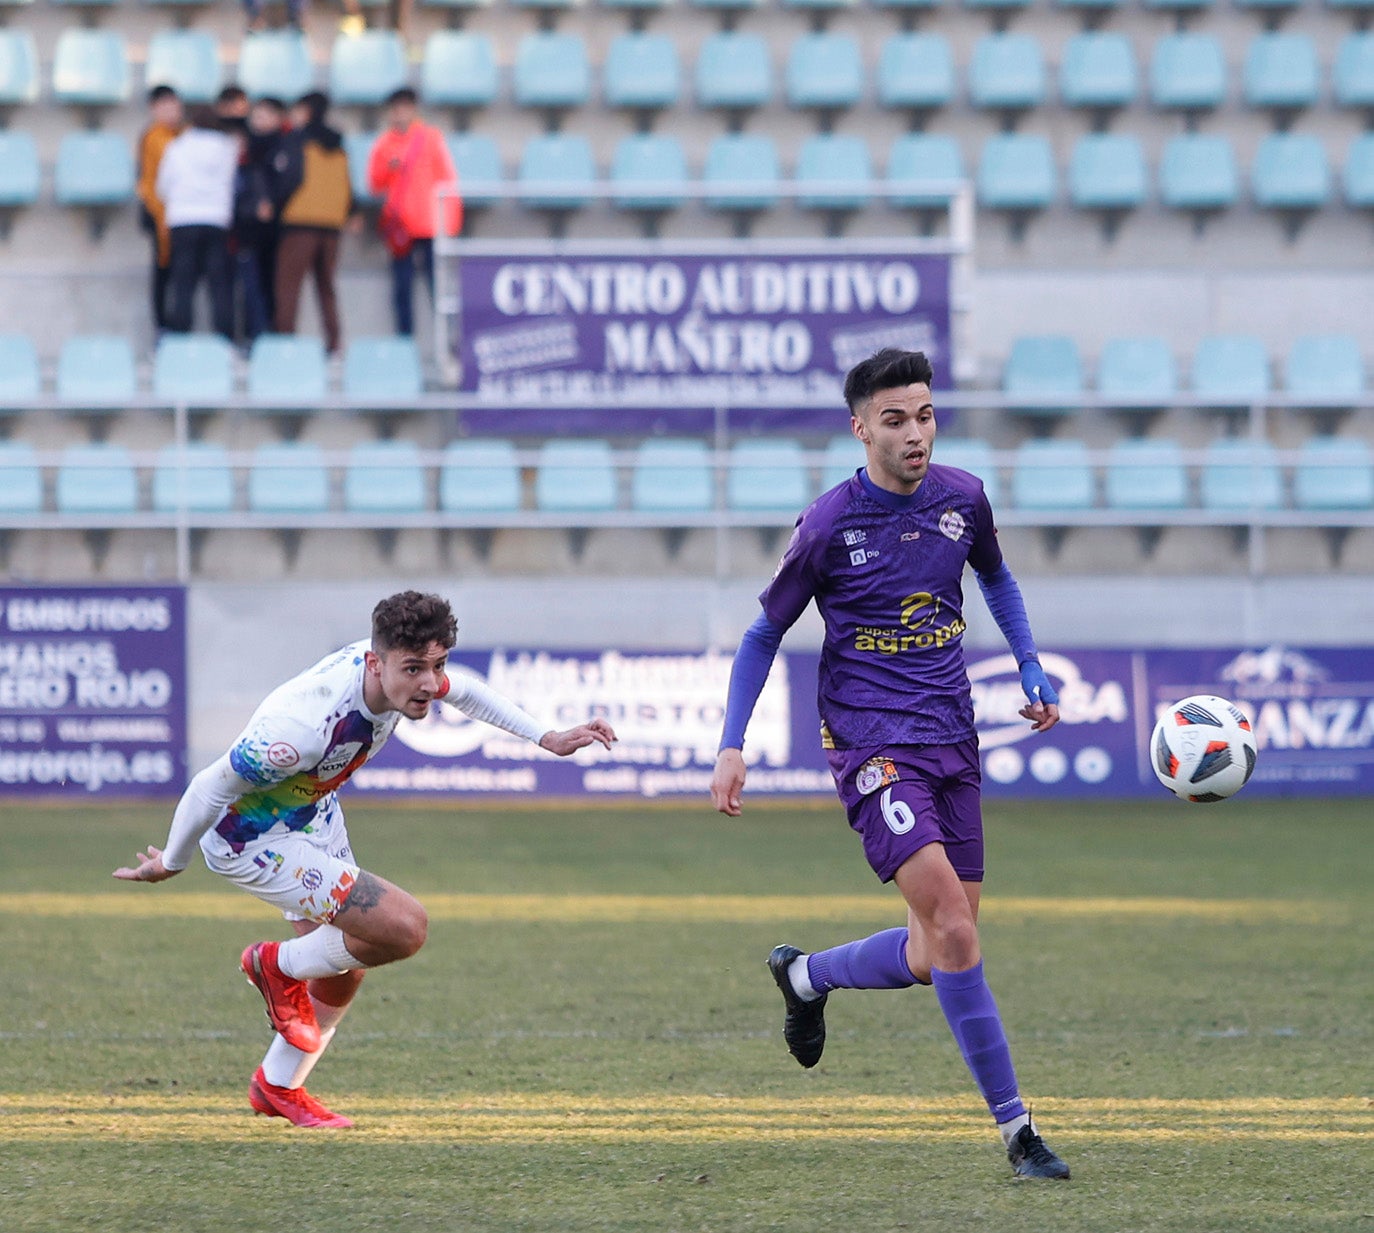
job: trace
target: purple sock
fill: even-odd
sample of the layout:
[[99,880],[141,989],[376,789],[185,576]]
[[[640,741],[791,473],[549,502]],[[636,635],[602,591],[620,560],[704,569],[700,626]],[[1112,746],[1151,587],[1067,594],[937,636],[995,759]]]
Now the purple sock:
[[874,989],[904,988],[918,983],[910,971],[905,956],[908,934],[907,928],[894,928],[840,946],[810,954],[807,960],[807,973],[813,987],[818,993],[826,993],[835,988]]
[[1009,1048],[994,998],[986,983],[981,960],[974,968],[961,972],[947,972],[932,968],[932,980],[940,1005],[962,1054],[996,1122],[1002,1123],[1024,1114]]

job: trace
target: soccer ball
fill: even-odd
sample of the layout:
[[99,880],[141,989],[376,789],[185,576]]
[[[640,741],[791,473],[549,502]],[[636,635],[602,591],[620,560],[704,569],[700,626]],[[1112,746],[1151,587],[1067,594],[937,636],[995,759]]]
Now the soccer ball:
[[1250,722],[1232,702],[1213,695],[1197,695],[1185,698],[1162,711],[1151,737],[1151,764],[1160,783],[1181,799],[1192,802],[1216,802],[1233,796],[1249,779],[1256,763],[1256,745]]

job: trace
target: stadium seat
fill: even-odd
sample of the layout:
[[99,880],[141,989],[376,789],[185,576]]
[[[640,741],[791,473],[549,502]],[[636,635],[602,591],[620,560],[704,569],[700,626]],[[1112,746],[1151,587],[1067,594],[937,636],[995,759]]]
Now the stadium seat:
[[1242,405],[1267,396],[1271,390],[1269,363],[1263,344],[1257,337],[1246,335],[1212,335],[1200,339],[1193,354],[1192,389],[1198,397],[1232,405]]
[[782,0],[782,8],[787,9],[795,9],[813,11],[833,11],[859,7],[860,0]]
[[526,9],[550,12],[575,9],[580,6],[585,0],[509,0],[510,7],[517,9]]
[[584,136],[558,133],[535,136],[526,142],[517,173],[520,201],[527,207],[560,211],[578,209],[585,205],[596,180],[596,170],[590,145]]
[[1052,150],[1048,140],[1043,134],[996,134],[986,141],[981,152],[976,181],[978,202],[986,208],[1012,211],[1031,211],[1045,208],[1052,204],[1056,195],[1056,175]]
[[1324,436],[1307,439],[1301,446],[1299,461],[1294,471],[1293,488],[1294,506],[1304,510],[1368,510],[1374,506],[1374,469],[1368,444],[1361,439]]
[[1305,0],[1235,0],[1236,8],[1253,10],[1268,22],[1275,20],[1283,14],[1299,6]]
[[408,514],[421,512],[427,507],[425,475],[421,462],[419,449],[412,441],[402,440],[358,442],[351,447],[343,481],[344,510],[355,513],[380,514]]
[[666,8],[676,0],[597,0],[601,7],[623,11],[629,11],[632,15],[632,20],[639,18],[643,15]]
[[894,139],[888,158],[886,180],[890,189],[901,189],[887,199],[894,207],[924,209],[947,205],[954,193],[956,185],[964,180],[966,174],[958,141],[948,134],[906,133]]
[[1256,203],[1263,207],[1289,211],[1319,209],[1329,201],[1332,193],[1331,172],[1323,144],[1311,134],[1272,133],[1261,139],[1252,169],[1252,190]]
[[850,432],[832,437],[827,443],[823,453],[821,480],[821,492],[827,491],[841,483],[847,482],[866,461],[866,453],[862,444]]
[[1001,480],[993,459],[993,450],[985,441],[970,438],[937,436],[935,447],[931,456],[933,462],[969,472],[982,481],[989,501],[995,506],[1001,499]]
[[799,149],[795,175],[798,192],[798,204],[803,210],[848,211],[862,209],[869,200],[873,169],[867,144],[863,138],[846,134],[814,134],[804,139]]
[[1158,336],[1111,338],[1104,344],[1098,363],[1097,390],[1103,397],[1135,401],[1147,400],[1147,406],[1165,407],[1171,404],[1178,391],[1177,364],[1167,342]]
[[1150,98],[1155,107],[1192,112],[1214,109],[1225,100],[1227,86],[1225,61],[1220,43],[1212,35],[1182,32],[1163,36],[1155,45],[1150,68]]
[[1321,76],[1315,44],[1306,34],[1265,32],[1255,37],[1247,48],[1243,69],[1243,99],[1248,106],[1284,113],[1291,113],[1314,105],[1318,100]]
[[407,66],[405,45],[394,31],[368,30],[358,34],[340,34],[334,39],[329,68],[329,93],[333,104],[341,106],[379,106],[395,90],[407,84]]
[[329,477],[322,451],[313,444],[298,442],[278,442],[260,445],[254,450],[248,474],[248,509],[256,513],[312,515],[325,514],[329,508]]
[[134,198],[135,174],[133,154],[127,138],[112,131],[83,131],[66,133],[59,143],[54,182],[55,198],[59,204],[70,206],[112,206],[125,204]]
[[172,86],[186,103],[211,102],[223,85],[223,68],[218,41],[212,34],[201,30],[171,29],[155,31],[149,40],[145,68],[145,81],[151,86],[163,84]]
[[1248,509],[1276,509],[1282,505],[1281,476],[1275,448],[1267,442],[1255,442],[1245,438],[1228,438],[1216,441],[1208,447],[1200,478],[1201,503],[1204,508],[1216,511],[1232,511]]
[[505,180],[499,151],[494,139],[485,133],[462,132],[446,134],[446,144],[459,177],[459,185],[465,208],[475,208],[490,205],[500,197]]
[[138,481],[128,450],[119,445],[91,444],[67,447],[62,453],[56,476],[55,502],[58,513],[79,514],[132,514],[138,509]]
[[499,76],[495,50],[491,38],[484,34],[458,30],[446,30],[433,33],[426,39],[420,73],[420,97],[427,106],[475,108],[491,105],[499,94]]
[[1039,42],[1029,35],[1012,33],[995,33],[981,36],[974,45],[968,72],[969,99],[974,107],[1005,112],[1016,112],[1039,106],[1045,101],[1047,88],[1046,70]]
[[36,143],[29,133],[10,130],[0,130],[0,209],[32,205],[39,199],[41,184],[41,173]]
[[613,511],[617,505],[617,487],[611,447],[604,439],[550,441],[539,451],[535,481],[535,500],[537,508],[544,511],[595,513]]
[[877,68],[877,95],[879,103],[884,107],[924,113],[940,109],[952,102],[956,88],[956,73],[953,53],[948,40],[941,34],[906,32],[889,36],[881,46]]
[[1060,70],[1060,95],[1066,106],[1102,112],[1128,106],[1135,101],[1139,90],[1139,75],[1135,54],[1129,39],[1118,33],[1088,32],[1073,36],[1064,47]]
[[713,139],[708,147],[703,169],[703,182],[709,191],[705,199],[707,205],[718,210],[753,211],[771,208],[778,199],[780,171],[777,149],[771,138],[762,133],[720,134]]
[[195,441],[179,446],[174,443],[159,448],[152,481],[152,507],[157,512],[172,513],[181,508],[198,513],[228,513],[234,509],[234,478],[226,449],[217,443]]
[[454,441],[445,448],[439,476],[439,505],[444,512],[455,514],[500,513],[518,511],[521,506],[521,481],[514,444],[504,439]]
[[1136,208],[1144,203],[1148,194],[1148,176],[1143,149],[1138,138],[1129,134],[1092,133],[1080,137],[1073,148],[1068,174],[1070,200],[1079,208],[1110,211],[1120,211]]
[[1016,410],[1056,413],[1076,406],[1084,391],[1083,368],[1076,343],[1066,335],[1021,336],[1014,341],[1003,372],[1002,390],[1010,398],[1036,401]]
[[613,107],[647,111],[676,106],[681,88],[681,66],[676,42],[668,36],[638,32],[631,32],[615,36],[608,49],[603,71],[603,97],[606,104]]
[[1206,212],[1228,208],[1238,200],[1240,178],[1235,153],[1229,138],[1219,135],[1184,134],[1171,137],[1165,145],[1159,172],[1160,199],[1169,208],[1197,212]]
[[517,46],[513,74],[514,100],[520,106],[538,108],[571,108],[585,105],[590,97],[591,76],[585,43],[578,35],[541,31],[524,36]]
[[1353,405],[1365,395],[1365,366],[1356,337],[1348,334],[1329,335],[1302,335],[1292,341],[1284,366],[1286,391],[1291,395],[1324,401],[1346,400]]
[[710,451],[705,442],[695,439],[665,438],[646,442],[636,451],[631,480],[631,507],[636,511],[658,513],[705,513],[714,507],[714,477]]
[[682,205],[689,176],[685,151],[677,137],[664,134],[630,134],[618,142],[613,153],[609,176],[614,193],[613,202],[619,209],[649,211],[673,209]]
[[1332,86],[1334,101],[1338,106],[1374,110],[1374,32],[1366,30],[1346,35],[1338,46],[1332,69]]
[[737,110],[763,106],[771,100],[773,89],[772,71],[767,43],[760,35],[750,33],[720,32],[708,37],[702,45],[697,59],[695,80],[697,101],[701,107]]
[[1348,150],[1343,172],[1343,192],[1346,203],[1353,208],[1368,209],[1374,208],[1374,133],[1364,133],[1353,140]]
[[1030,7],[1034,0],[962,0],[962,7],[972,10],[983,11],[992,14],[995,20],[1000,20],[1017,11]]
[[785,94],[789,107],[830,111],[853,107],[862,97],[865,73],[858,42],[850,36],[831,32],[810,32],[797,38],[790,47],[785,67]]
[[249,357],[247,376],[247,395],[264,410],[315,410],[328,402],[327,361],[322,341],[318,338],[299,335],[262,334],[253,341]]
[[1374,0],[1325,0],[1327,7],[1354,15],[1356,21],[1365,22],[1374,12]]
[[420,397],[423,392],[423,369],[418,347],[412,337],[396,336],[357,337],[346,345],[342,374],[342,391],[345,398],[357,403],[365,403],[369,400],[385,403]]
[[1104,494],[1107,507],[1122,510],[1177,510],[1186,508],[1189,502],[1187,476],[1180,448],[1175,441],[1134,438],[1119,440],[1111,446],[1105,474]]
[[688,0],[693,8],[717,11],[723,11],[727,13],[762,8],[765,0]]
[[914,23],[924,11],[935,9],[952,2],[952,0],[870,0],[875,9],[890,10],[902,24],[908,26]]
[[152,393],[156,400],[167,403],[185,403],[199,407],[219,407],[233,398],[234,388],[233,349],[223,337],[211,334],[165,334],[158,343],[153,362]]
[[40,85],[39,59],[32,34],[23,30],[0,29],[0,106],[9,106],[33,102],[38,98]]
[[1144,7],[1148,10],[1163,11],[1175,14],[1177,18],[1182,19],[1191,14],[1200,12],[1212,8],[1218,0],[1144,0]]
[[343,133],[343,147],[348,163],[350,184],[355,206],[379,206],[381,199],[371,191],[368,182],[368,164],[371,152],[379,135],[376,131],[364,132],[351,131]]
[[53,98],[59,103],[87,106],[114,106],[128,100],[131,90],[131,74],[123,35],[113,30],[67,28],[58,37],[53,58],[52,79]]
[[1018,509],[1044,511],[1079,511],[1091,509],[1095,501],[1095,484],[1086,446],[1079,440],[1032,440],[1021,445],[1016,452],[1011,488],[1012,504]]
[[1126,0],[1055,0],[1055,6],[1082,14],[1086,22],[1090,23],[1099,19],[1102,15],[1119,10],[1126,6]]
[[272,31],[248,34],[242,39],[237,75],[238,82],[251,97],[272,96],[285,100],[299,98],[314,87],[315,73],[304,36],[295,31]]
[[63,402],[84,409],[125,407],[137,397],[137,386],[135,358],[130,342],[124,336],[76,335],[64,340],[59,353],[56,374],[56,396]]
[[726,499],[728,508],[736,512],[771,513],[792,518],[811,501],[811,485],[800,443],[789,439],[751,440],[734,443],[728,452]]
[[37,514],[43,510],[43,478],[33,446],[27,442],[0,440],[0,513],[10,515]]
[[41,394],[40,369],[36,351],[32,342],[27,336],[18,334],[0,334],[0,410],[9,411],[22,410]]

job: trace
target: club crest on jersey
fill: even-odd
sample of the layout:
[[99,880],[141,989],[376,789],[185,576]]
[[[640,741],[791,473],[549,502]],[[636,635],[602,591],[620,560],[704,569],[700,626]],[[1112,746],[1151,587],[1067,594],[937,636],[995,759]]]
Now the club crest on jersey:
[[962,536],[966,528],[966,523],[962,515],[953,509],[947,509],[941,516],[938,523],[939,530],[949,539],[957,542]]
[[895,763],[890,759],[879,756],[870,759],[861,766],[856,775],[855,784],[860,795],[868,795],[899,780],[900,776]]

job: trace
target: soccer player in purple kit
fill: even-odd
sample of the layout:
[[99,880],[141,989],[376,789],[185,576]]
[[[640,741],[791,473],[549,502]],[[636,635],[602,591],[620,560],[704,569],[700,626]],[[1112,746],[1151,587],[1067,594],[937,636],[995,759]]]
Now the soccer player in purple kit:
[[908,925],[812,954],[781,944],[767,961],[785,1001],[784,1039],[802,1067],[817,1065],[825,1042],[824,1008],[831,989],[930,986],[1000,1131],[1014,1172],[1020,1178],[1068,1179],[1069,1167],[1044,1143],[1021,1099],[1003,1024],[984,975],[976,921],[984,872],[978,748],[962,643],[962,570],[971,564],[990,610],[1015,656],[1028,703],[1019,713],[1040,733],[1058,722],[1058,698],[1040,665],[1021,593],[1000,552],[991,509],[980,480],[967,472],[931,463],[936,431],[929,360],[921,353],[886,348],[852,368],[843,387],[854,434],[866,449],[867,465],[804,509],[776,573],[760,597],[763,611],[743,637],[732,668],[723,736],[710,790],[715,809],[739,817],[746,772],[742,751],[745,730],[784,634],[814,598],[825,627],[818,688],[822,740],[840,799],[878,878],[895,883],[907,905]]

